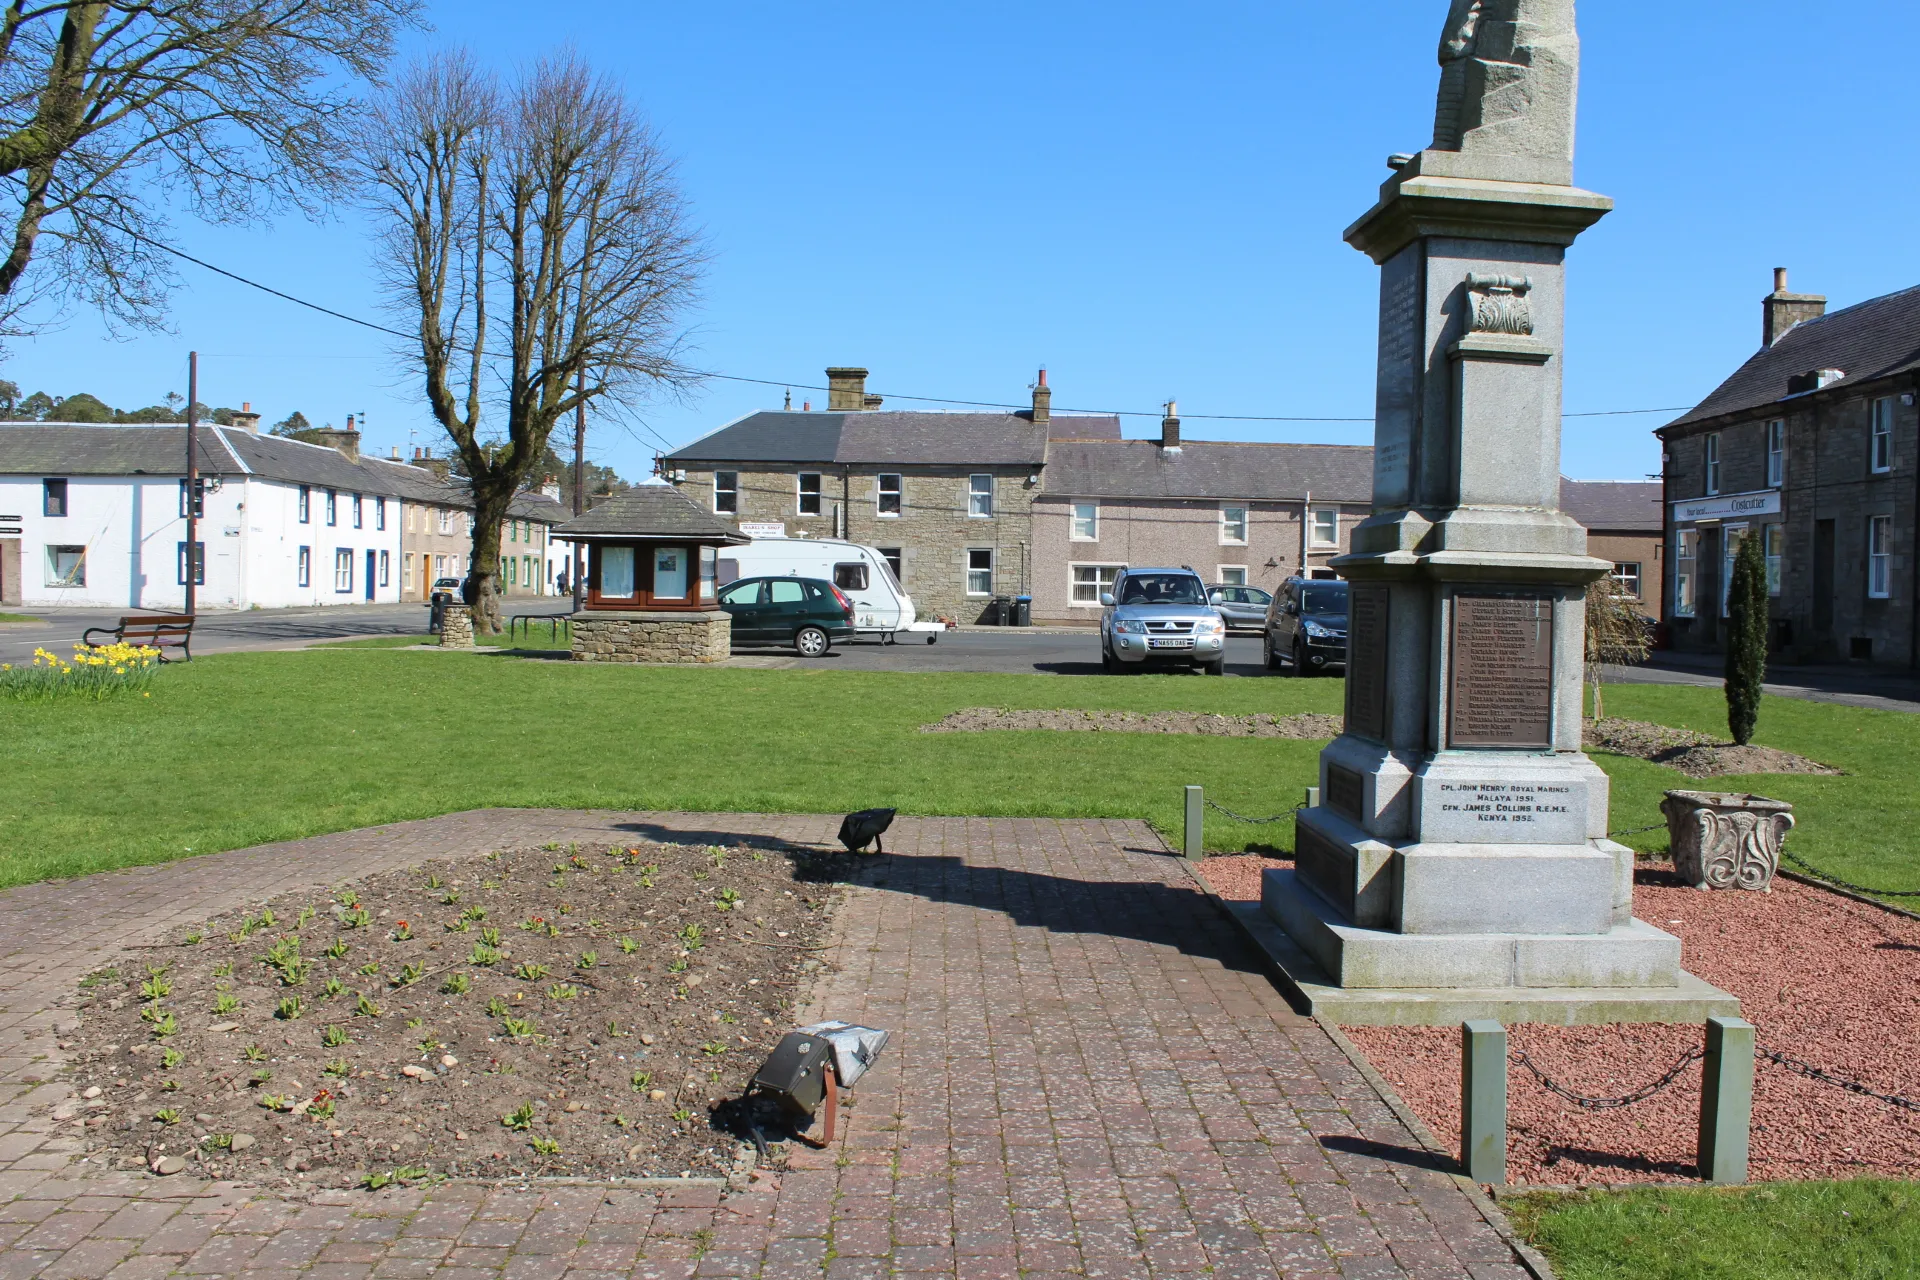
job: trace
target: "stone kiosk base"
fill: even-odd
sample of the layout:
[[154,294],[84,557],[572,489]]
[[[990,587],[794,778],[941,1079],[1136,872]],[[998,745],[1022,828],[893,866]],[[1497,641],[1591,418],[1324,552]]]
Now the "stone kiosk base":
[[707,611],[584,611],[572,614],[572,658],[577,661],[627,663],[688,664],[717,663],[730,656],[731,616],[722,610]]

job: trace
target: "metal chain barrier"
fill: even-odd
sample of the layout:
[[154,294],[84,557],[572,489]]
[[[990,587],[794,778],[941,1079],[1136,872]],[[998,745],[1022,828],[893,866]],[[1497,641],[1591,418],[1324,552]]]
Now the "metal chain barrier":
[[1880,1093],[1858,1082],[1843,1078],[1776,1050],[1758,1047],[1756,1053],[1758,1057],[1768,1060],[1808,1078],[1825,1083],[1852,1093],[1911,1111],[1920,1112],[1920,1102],[1902,1096]]
[[1304,804],[1284,813],[1268,817],[1251,817],[1240,814],[1223,806],[1209,798],[1205,802],[1208,807],[1220,812],[1239,822],[1258,825],[1293,819],[1300,810],[1306,808]]
[[1608,832],[1606,837],[1610,838],[1639,834],[1656,830],[1664,830],[1668,825],[1663,821],[1642,827]]
[[1510,1061],[1526,1069],[1549,1091],[1585,1109],[1601,1110],[1625,1107],[1645,1100],[1671,1086],[1688,1066],[1704,1058],[1704,1051],[1692,1048],[1657,1080],[1627,1095],[1610,1098],[1597,1098],[1578,1094],[1548,1077],[1530,1058],[1524,1051],[1516,1051],[1510,1055]]
[[1810,864],[1787,850],[1783,841],[1781,853],[1783,860],[1790,862],[1808,875],[1832,885],[1854,892],[1875,896],[1920,898],[1920,890],[1895,890],[1867,887],[1844,880]]

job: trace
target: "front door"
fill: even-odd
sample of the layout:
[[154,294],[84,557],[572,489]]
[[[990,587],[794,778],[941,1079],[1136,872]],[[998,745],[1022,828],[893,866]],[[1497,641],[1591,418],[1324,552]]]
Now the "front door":
[[1829,639],[1834,623],[1834,606],[1836,543],[1835,520],[1827,519],[1816,521],[1813,576],[1812,625],[1819,639]]
[[20,575],[20,556],[21,542],[17,539],[0,539],[0,605],[20,605],[22,601],[22,585]]
[[374,601],[376,591],[376,552],[368,549],[365,554],[365,577],[364,596],[367,601]]

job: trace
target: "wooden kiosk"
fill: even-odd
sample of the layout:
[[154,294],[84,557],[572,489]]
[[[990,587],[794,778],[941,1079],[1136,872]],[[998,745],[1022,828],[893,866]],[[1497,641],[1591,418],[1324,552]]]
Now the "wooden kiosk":
[[572,658],[579,661],[676,664],[720,662],[730,656],[730,617],[715,604],[715,570],[719,547],[747,543],[749,539],[669,485],[642,485],[614,496],[588,512],[554,529],[552,536],[583,544],[587,553],[583,608],[572,616]]

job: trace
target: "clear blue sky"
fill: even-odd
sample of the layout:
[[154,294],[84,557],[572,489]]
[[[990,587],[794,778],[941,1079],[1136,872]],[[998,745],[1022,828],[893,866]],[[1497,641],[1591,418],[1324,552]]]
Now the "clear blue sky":
[[[1339,234],[1371,202],[1388,154],[1429,140],[1442,0],[1299,3],[792,4],[768,3],[531,5],[468,0],[434,5],[435,30],[413,44],[464,43],[498,67],[569,40],[625,82],[682,161],[685,186],[713,252],[695,339],[707,369],[814,384],[827,364],[865,364],[878,392],[1020,402],[1037,365],[1048,365],[1057,408],[1145,410],[1177,395],[1192,438],[1370,441],[1370,425],[1200,422],[1200,413],[1365,416],[1372,411],[1377,273]],[[1835,27],[1799,0],[1716,0],[1662,7],[1589,1],[1583,14],[1584,57],[1577,182],[1616,198],[1618,210],[1576,244],[1571,263],[1566,406],[1569,412],[1690,405],[1754,350],[1771,267],[1790,266],[1795,289],[1828,294],[1837,307],[1917,282],[1911,50],[1920,39],[1920,9],[1890,0],[1860,0]],[[373,335],[184,266],[170,334],[111,340],[89,316],[14,348],[1,373],[29,391],[90,392],[128,409],[184,388],[186,350],[202,350],[202,399],[336,423],[365,410],[370,449],[436,440],[414,383]],[[211,229],[180,219],[188,251],[343,311],[380,318],[357,217],[344,206],[337,221],[316,227],[291,214],[266,230]],[[633,479],[647,472],[657,438],[681,444],[752,408],[779,407],[781,390],[712,382],[688,402],[650,406],[641,425],[590,429],[591,453]],[[1633,478],[1658,469],[1653,416],[1573,419],[1563,469],[1582,478]]]

